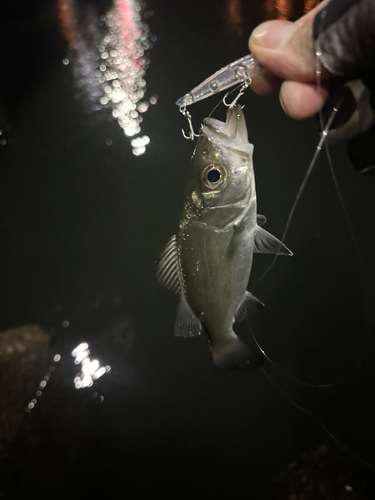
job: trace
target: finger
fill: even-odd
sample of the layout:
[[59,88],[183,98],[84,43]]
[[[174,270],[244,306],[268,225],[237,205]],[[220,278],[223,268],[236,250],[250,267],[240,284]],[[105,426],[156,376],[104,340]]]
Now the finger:
[[[292,23],[285,21],[269,21],[257,27],[252,34],[249,40],[249,47],[256,60],[265,68],[279,77],[283,79],[304,82],[312,82],[316,81],[316,69],[317,65],[312,33],[312,24],[302,24]],[[326,79],[331,77],[330,73],[323,68],[322,75],[322,79]]]
[[249,47],[251,52],[257,61],[264,67],[278,76],[286,80],[305,81],[314,81],[316,64],[315,52],[313,48],[312,29],[312,24],[305,24],[299,25],[285,21],[269,21],[257,27],[252,34],[249,41]]
[[319,112],[328,98],[329,92],[325,86],[321,86],[318,90],[317,85],[313,84],[289,81],[284,81],[281,86],[280,93],[280,102],[286,114],[292,118],[298,120],[309,118]]
[[272,73],[265,69],[256,74],[253,79],[251,85],[251,89],[256,93],[260,95],[266,95],[278,91],[281,85],[282,81],[281,79]]
[[317,13],[325,7],[331,0],[324,0],[320,2],[315,6],[315,7],[306,14],[297,20],[297,23],[302,24],[307,23],[311,23],[314,19]]

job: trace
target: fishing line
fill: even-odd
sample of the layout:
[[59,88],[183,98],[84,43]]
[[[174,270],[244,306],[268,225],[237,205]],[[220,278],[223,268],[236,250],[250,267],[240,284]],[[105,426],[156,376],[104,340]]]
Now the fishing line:
[[[323,130],[321,137],[307,171],[301,184],[290,212],[287,221],[281,241],[284,241],[290,226],[292,219],[308,180],[315,165],[319,155],[325,142],[330,128],[343,99],[340,99],[334,108],[325,127],[321,127]],[[249,326],[253,340],[267,361],[286,377],[298,384],[309,387],[320,388],[328,388],[342,383],[352,376],[352,372],[339,380],[338,381],[324,384],[316,384],[300,380],[286,373],[281,369],[277,365],[266,353],[259,343],[254,334]],[[227,92],[224,98],[218,102],[209,115],[209,118],[219,106],[223,103],[228,106],[225,100],[227,96],[237,91],[240,91],[234,101],[237,101],[245,89],[242,82],[229,92]],[[259,283],[272,269],[277,259],[277,254],[265,272],[257,282],[253,288],[254,290]],[[317,59],[317,87],[321,89],[320,78],[318,82],[318,74],[321,72],[319,59]]]
[[[369,304],[368,288],[362,256],[356,236],[351,223],[344,199],[337,177],[326,139],[333,121],[342,103],[343,98],[342,96],[334,107],[325,127],[322,110],[319,113],[320,127],[323,132],[311,161],[298,192],[287,220],[282,239],[283,242],[290,227],[291,221],[311,173],[324,144],[328,163],[335,189],[349,234],[355,251],[361,281],[362,285],[366,323],[366,340],[363,347],[369,343],[370,339],[370,320],[371,318]],[[326,384],[315,384],[299,380],[279,368],[266,353],[257,340],[250,327],[251,334],[255,343],[265,359],[283,375],[294,382],[304,386],[316,388],[328,388],[342,384],[353,376],[361,366],[367,355],[366,349],[363,349],[363,353],[353,369],[344,377],[337,381]],[[318,417],[304,407],[294,401],[291,397],[271,376],[264,368],[260,368],[266,377],[287,400],[296,408],[317,422],[323,431],[332,439],[335,444],[343,445],[336,437],[323,423]],[[316,70],[317,88],[321,90],[321,69],[319,39],[319,35],[317,41],[316,60],[317,66]],[[347,452],[370,469],[373,469],[372,465],[349,448],[344,446]],[[255,286],[270,272],[276,262],[277,256],[275,256],[271,264],[257,282]],[[323,23],[325,16],[325,9],[321,11],[322,21],[320,29],[323,30]]]
[[295,407],[300,411],[306,414],[317,422],[322,429],[327,433],[336,444],[341,444],[340,440],[334,436],[334,434],[312,413],[304,407],[294,401],[288,393],[278,384],[274,380],[262,366],[261,370],[266,377],[279,392]]
[[[366,345],[370,341],[371,335],[370,324],[371,326],[371,316],[369,302],[368,286],[366,276],[362,255],[349,215],[333,164],[329,148],[327,143],[325,143],[325,151],[336,193],[338,197],[342,211],[353,246],[356,255],[359,272],[362,285],[362,289],[364,302],[365,319],[365,328],[367,339]],[[317,42],[317,49],[316,53],[317,59],[317,84],[319,88],[321,85],[321,66],[320,57],[321,53],[319,36]],[[360,367],[366,356],[366,350],[354,370],[350,373],[352,374]],[[319,113],[320,128],[323,129],[324,123],[322,110]],[[324,20],[326,13],[325,8],[322,12],[322,17]],[[343,99],[341,96],[340,105]],[[320,35],[322,28],[320,28]]]
[[[325,127],[307,171],[301,184],[288,218],[281,241],[284,241],[290,226],[291,221],[311,173],[327,137],[329,129],[335,117],[342,100],[342,98],[333,110]],[[349,380],[361,365],[364,358],[360,360],[356,367],[345,376],[336,381],[328,383],[320,384],[312,383],[298,379],[287,373],[277,366],[277,365],[266,353],[259,343],[252,330],[250,329],[252,337],[262,354],[272,366],[276,367],[280,373],[294,382],[307,387],[324,388],[328,388],[339,385],[348,380]],[[277,259],[277,255],[276,255],[269,266],[253,287],[253,291],[260,282],[272,269]],[[343,203],[341,191],[338,191],[339,199]],[[336,189],[339,189],[338,185],[335,183]],[[345,210],[345,217],[347,220],[347,214]],[[328,151],[327,144],[326,147]]]
[[212,117],[211,116],[216,109],[222,104],[226,105],[224,106],[229,106],[226,102],[225,100],[228,96],[237,91],[240,91],[239,95],[235,98],[236,102],[243,94],[243,91],[241,94],[241,90],[244,86],[244,83],[242,82],[236,86],[231,90],[227,92],[223,98],[217,103],[208,116],[208,117]]
[[[365,317],[365,339],[363,340],[362,353],[354,368],[340,381],[334,384],[336,385],[350,378],[359,370],[367,356],[368,351],[364,348],[370,344],[371,336],[371,318],[368,289],[365,270],[360,249],[357,238],[356,238],[345,203],[338,181],[329,149],[328,144],[325,144],[325,150],[332,178],[342,211],[353,246],[357,260],[358,269],[360,278],[363,297]],[[322,126],[323,122],[323,117],[321,112],[319,118]]]
[[272,385],[288,400],[290,404],[303,413],[315,421],[319,426],[333,441],[337,445],[339,445],[343,448],[354,458],[360,462],[368,468],[368,469],[373,470],[373,466],[368,462],[356,453],[350,448],[346,445],[345,445],[324,425],[319,418],[303,406],[294,401],[290,395],[278,384],[277,384],[264,368],[261,368],[261,370],[265,376]]
[[[335,117],[341,103],[341,99],[332,112],[326,126],[323,131],[315,152],[304,177],[288,217],[281,241],[284,241],[289,229],[292,219],[302,195],[302,194],[309,179],[318,157],[326,140],[330,127]],[[351,377],[358,367],[357,367],[347,375],[337,381],[324,384],[315,384],[300,380],[286,373],[282,369],[278,368],[279,371],[288,378],[301,385],[319,388],[328,388],[342,383]],[[271,271],[275,264],[278,256],[275,255],[270,265],[252,288],[254,290],[270,271]],[[261,347],[253,332],[251,331],[252,338],[260,350],[262,354],[273,366],[277,367],[277,365],[265,352]]]
[[[300,186],[289,214],[281,240],[284,242],[290,226],[291,222],[304,190],[324,144],[326,140],[330,127],[335,117],[341,103],[342,98],[333,109],[326,126],[323,131],[320,139],[308,168]],[[277,261],[278,255],[275,255],[270,265],[258,280],[252,288],[255,290],[259,284],[268,274],[272,269]]]
[[[367,340],[364,344],[364,348],[369,342],[370,338],[370,316],[368,289],[362,257],[358,242],[353,229],[333,165],[328,145],[326,141],[330,128],[343,101],[343,97],[341,96],[334,107],[325,126],[322,111],[319,112],[320,127],[322,131],[321,137],[315,151],[312,159],[301,184],[289,214],[281,240],[284,241],[290,227],[291,222],[303,192],[322,149],[324,144],[327,158],[336,193],[343,213],[344,218],[356,255],[363,292],[366,323],[366,334]],[[366,350],[365,350],[353,369],[344,377],[337,381],[324,384],[315,384],[299,380],[280,369],[277,366],[261,347],[253,332],[251,331],[253,339],[264,357],[285,376],[291,380],[304,386],[320,388],[327,388],[339,385],[351,378],[361,366],[366,356]],[[320,60],[321,53],[318,36],[316,47],[316,72],[317,88],[321,90],[322,86],[321,79],[321,70],[322,66]],[[269,266],[253,287],[253,291],[276,264],[277,254]],[[324,8],[321,12],[322,21],[320,28],[320,34],[322,31],[326,12]]]
[[[334,107],[325,127],[323,125],[323,118],[321,109],[319,112],[319,117],[322,133],[319,141],[311,161],[304,177],[298,191],[289,214],[281,240],[284,242],[290,226],[293,217],[307,183],[328,135],[329,130],[342,102],[342,98],[340,98]],[[321,92],[322,87],[321,80],[321,68],[322,66],[320,60],[321,53],[319,45],[319,36],[317,38],[317,46],[315,54],[316,56],[316,72],[315,70],[318,92]],[[266,270],[257,281],[253,287],[254,291],[261,281],[265,278],[275,265],[278,256],[276,254],[271,263]],[[326,11],[323,7],[321,14],[322,19],[324,20]],[[322,22],[319,31],[319,35],[323,32],[323,21]],[[321,3],[318,0],[317,4]]]
[[330,170],[343,213],[346,222],[356,255],[360,275],[362,284],[364,302],[365,306],[366,326],[367,335],[370,336],[370,332],[371,316],[369,302],[368,286],[366,276],[364,263],[363,263],[361,251],[350,220],[341,189],[340,189],[336,173],[334,169],[328,145],[327,144],[325,149],[327,158],[329,164]]
[[250,326],[248,318],[247,320],[249,329],[252,337],[256,345],[265,359],[282,375],[293,382],[300,385],[312,388],[330,388],[341,384],[351,377],[353,373],[351,371],[349,374],[335,382],[325,383],[320,384],[301,380],[291,375],[286,372],[275,363],[268,355],[261,346],[255,336]]

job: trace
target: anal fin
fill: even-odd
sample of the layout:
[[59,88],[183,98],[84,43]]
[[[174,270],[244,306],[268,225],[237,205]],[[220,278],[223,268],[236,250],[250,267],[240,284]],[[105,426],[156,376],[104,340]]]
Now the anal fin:
[[248,312],[252,313],[263,308],[264,308],[265,304],[258,299],[252,294],[248,291],[246,291],[244,297],[242,301],[238,307],[235,316],[235,322],[239,322],[243,320]]
[[175,323],[174,332],[175,337],[192,337],[200,335],[202,332],[202,325],[200,321],[197,317],[192,310],[184,297],[182,297],[180,303],[178,307],[177,315]]

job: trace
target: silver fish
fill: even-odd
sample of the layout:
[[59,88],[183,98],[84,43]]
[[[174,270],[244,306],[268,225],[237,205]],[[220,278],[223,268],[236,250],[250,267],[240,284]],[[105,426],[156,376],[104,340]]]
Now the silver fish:
[[228,110],[225,123],[209,117],[204,120],[193,156],[193,167],[186,200],[178,231],[168,242],[160,258],[156,277],[162,285],[173,290],[181,296],[173,334],[179,337],[190,337],[198,335],[205,331],[209,339],[209,347],[215,367],[245,369],[260,365],[258,358],[245,343],[240,340],[233,330],[233,323],[242,319],[248,311],[264,305],[247,290],[254,252],[284,255],[292,255],[291,251],[279,240],[259,226],[265,222],[265,217],[257,215],[256,192],[252,157],[253,145],[249,143],[245,120],[241,107],[237,105]]

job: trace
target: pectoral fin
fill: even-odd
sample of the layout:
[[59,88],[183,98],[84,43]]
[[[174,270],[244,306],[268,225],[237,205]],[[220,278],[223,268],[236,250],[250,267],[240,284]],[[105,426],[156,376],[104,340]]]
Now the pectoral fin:
[[[244,217],[240,218],[240,220],[235,223],[233,227],[235,232],[238,231],[242,231],[246,226],[246,221],[248,220],[248,216],[246,214]],[[265,216],[260,214],[257,214],[257,222],[258,226],[263,226],[266,222],[267,220]]]
[[257,226],[254,232],[254,253],[259,253],[281,255],[292,256],[293,254],[284,244],[274,236],[262,228]]
[[161,255],[158,266],[156,276],[157,279],[161,285],[172,290],[176,293],[180,293],[180,281],[179,277],[178,256],[176,235],[171,237]]
[[200,321],[194,313],[187,302],[184,297],[182,297],[179,305],[176,319],[174,331],[174,335],[178,337],[191,337],[199,335],[202,333],[202,325]]
[[239,322],[243,320],[248,312],[251,313],[257,310],[264,308],[264,303],[263,303],[248,291],[246,291],[244,297],[237,310],[235,314],[235,322]]

